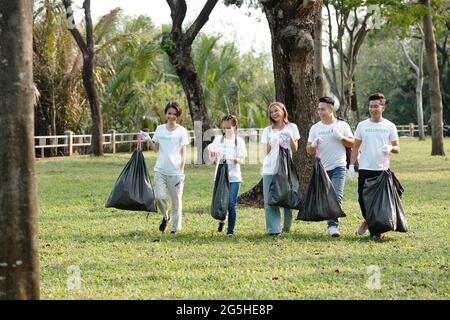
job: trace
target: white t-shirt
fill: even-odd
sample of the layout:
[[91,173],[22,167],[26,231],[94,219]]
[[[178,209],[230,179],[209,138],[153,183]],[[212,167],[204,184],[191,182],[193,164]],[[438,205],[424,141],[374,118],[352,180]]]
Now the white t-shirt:
[[[223,136],[216,136],[214,140],[208,147],[211,151],[219,152],[221,156],[221,159],[229,160],[233,160],[238,157],[241,158],[245,158],[247,154],[244,140],[240,137],[237,137],[237,146],[235,143],[235,139],[228,139],[224,138],[222,143]],[[230,161],[228,165],[229,179],[229,183],[236,182],[242,182],[242,177],[240,167],[240,165]],[[217,161],[214,177],[215,178],[218,169],[219,161]]]
[[266,127],[263,131],[261,139],[261,144],[268,144],[272,147],[270,151],[265,157],[263,162],[262,175],[272,175],[276,173],[278,159],[279,153],[279,149],[280,143],[289,149],[291,155],[292,157],[292,151],[290,145],[290,143],[282,138],[280,140],[280,136],[282,132],[286,133],[292,136],[294,140],[300,139],[299,131],[297,125],[293,123],[289,123],[281,130],[277,129],[273,129],[272,126]]
[[372,122],[369,118],[359,123],[355,132],[355,139],[360,140],[361,142],[361,152],[359,160],[359,169],[379,171],[383,170],[385,158],[385,156],[382,150],[384,145],[389,144],[394,141],[398,141],[398,135],[397,130],[394,124],[385,118],[380,122]]
[[319,143],[318,149],[319,151],[319,157],[326,171],[335,169],[337,167],[345,167],[347,163],[346,160],[346,149],[342,142],[332,135],[332,129],[337,130],[346,137],[353,138],[353,134],[349,125],[346,121],[336,120],[331,124],[325,124],[321,121],[315,124],[311,127],[309,132],[308,143],[312,143],[318,136],[324,140]]
[[154,169],[155,172],[159,172],[165,175],[177,175],[181,174],[180,168],[181,164],[181,151],[182,147],[189,144],[189,138],[187,130],[183,126],[179,125],[172,131],[167,130],[166,124],[158,126],[153,137],[153,141],[159,143],[159,149],[156,163]]

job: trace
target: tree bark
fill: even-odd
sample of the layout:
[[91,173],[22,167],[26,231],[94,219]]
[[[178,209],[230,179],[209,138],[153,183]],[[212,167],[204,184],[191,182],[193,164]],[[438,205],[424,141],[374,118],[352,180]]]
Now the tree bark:
[[314,57],[316,77],[316,85],[317,97],[321,97],[326,95],[326,87],[325,89],[326,83],[324,78],[323,65],[323,60],[322,53],[323,49],[322,44],[322,15],[320,9],[320,13],[316,16],[315,20],[314,35]]
[[[166,0],[171,10],[172,28],[169,36],[164,36],[162,40],[162,47],[169,57],[170,63],[175,69],[186,95],[190,113],[194,128],[196,138],[196,142],[199,138],[202,142],[201,146],[197,143],[197,164],[205,163],[205,159],[203,159],[203,152],[210,141],[203,141],[203,135],[207,130],[211,129],[211,122],[208,115],[202,86],[196,72],[191,53],[191,47],[194,40],[198,33],[208,20],[211,12],[219,0],[207,0],[202,10],[196,19],[188,29],[184,33],[182,29],[182,24],[186,15],[187,7],[185,0]],[[201,132],[198,131],[201,127]]]
[[95,156],[103,156],[103,122],[97,93],[93,77],[95,51],[94,47],[93,32],[93,27],[90,9],[90,0],[84,0],[83,7],[85,12],[86,34],[86,41],[83,39],[81,34],[75,26],[71,4],[71,0],[62,0],[67,12],[66,14],[69,30],[74,38],[82,53],[83,57],[83,63],[82,74],[83,82],[91,111],[92,126],[91,153]]
[[0,174],[1,178],[0,189],[0,299],[39,299],[39,270],[37,237],[37,198],[35,177],[34,148],[34,111],[33,102],[34,98],[32,40],[33,6],[33,0],[0,1],[0,28],[1,32],[0,59],[0,127],[2,134],[0,141],[0,149],[4,156],[0,157]]
[[[315,20],[321,9],[321,1],[296,1],[292,0],[276,1],[261,1],[270,28],[272,43],[272,51],[276,96],[276,100],[285,104],[289,114],[289,120],[298,126],[301,138],[298,143],[298,150],[293,157],[300,180],[300,191],[304,195],[309,180],[313,157],[308,155],[305,151],[310,127],[317,121],[315,110],[318,102],[316,89],[314,61],[314,30]],[[257,186],[240,197],[240,203],[251,202],[261,206],[262,194],[256,198],[256,192],[260,189],[261,181]]]
[[[423,16],[423,27],[427,60],[427,62],[429,73],[429,89],[432,123],[432,148],[431,155],[445,155],[443,133],[443,109],[442,98],[440,88],[439,73],[437,61],[436,45],[431,14],[428,13]],[[421,3],[429,9],[430,9],[430,5],[429,0],[421,0]]]

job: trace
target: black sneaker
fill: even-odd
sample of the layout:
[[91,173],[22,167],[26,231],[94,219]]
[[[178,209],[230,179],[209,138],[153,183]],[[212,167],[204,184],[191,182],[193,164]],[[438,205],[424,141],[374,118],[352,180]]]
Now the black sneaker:
[[164,216],[159,227],[159,230],[162,232],[164,232],[167,226],[167,224],[170,220],[170,216],[169,215],[169,219],[166,220]]
[[371,238],[375,241],[381,241],[383,239],[383,235],[381,234],[373,234],[375,235],[371,235]]
[[224,221],[220,221],[218,225],[217,231],[220,232],[222,232],[224,228],[225,224],[225,223]]
[[280,233],[269,233],[269,236],[274,237],[279,237],[280,235]]
[[175,231],[171,231],[171,234],[175,234],[177,232]]

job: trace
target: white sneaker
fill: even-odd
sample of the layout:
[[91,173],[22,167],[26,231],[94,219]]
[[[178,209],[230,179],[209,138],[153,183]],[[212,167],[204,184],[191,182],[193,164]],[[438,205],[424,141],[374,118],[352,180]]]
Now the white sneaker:
[[340,235],[340,233],[337,227],[333,226],[329,226],[327,231],[328,235],[332,236],[333,237],[339,237]]

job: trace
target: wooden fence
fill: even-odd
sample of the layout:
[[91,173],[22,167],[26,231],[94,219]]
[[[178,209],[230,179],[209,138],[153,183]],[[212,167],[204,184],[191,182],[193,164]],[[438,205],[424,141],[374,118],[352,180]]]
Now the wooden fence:
[[[35,144],[36,156],[44,159],[47,149],[52,150],[52,153],[47,152],[51,156],[59,156],[57,155],[71,156],[75,151],[80,150],[84,151],[83,153],[87,153],[86,151],[91,145],[91,134],[75,134],[70,131],[66,131],[64,135],[50,136],[35,136]],[[126,148],[128,152],[132,151],[137,141],[137,133],[117,133],[114,129],[103,135],[105,152],[115,153],[120,145],[122,149]],[[407,125],[398,125],[397,128],[399,136],[408,136],[412,137],[418,135],[418,125],[411,124]],[[246,129],[238,129],[239,136],[247,137],[247,142],[249,137],[253,137],[254,141],[259,137],[263,129],[259,128],[250,128]],[[195,145],[195,138],[194,131],[188,131],[191,141],[191,145]],[[149,144],[144,142],[144,149],[149,150]],[[220,129],[216,129],[214,134],[220,134]],[[155,132],[149,132],[152,136]],[[424,130],[426,131],[427,126],[424,126]]]

